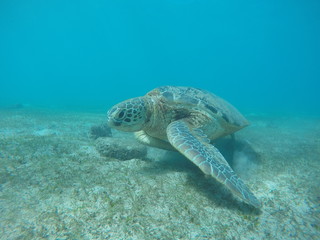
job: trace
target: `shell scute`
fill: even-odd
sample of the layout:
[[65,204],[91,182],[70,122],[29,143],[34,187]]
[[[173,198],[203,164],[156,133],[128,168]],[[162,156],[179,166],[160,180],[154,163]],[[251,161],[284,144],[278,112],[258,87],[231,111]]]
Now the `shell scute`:
[[224,121],[228,124],[240,127],[248,126],[248,121],[244,117],[238,110],[229,103],[223,99],[205,90],[190,87],[186,87],[164,86],[155,89],[148,93],[147,96],[159,98],[163,102],[173,108],[185,109],[187,111],[193,111],[196,109],[207,112],[210,116],[219,118]]

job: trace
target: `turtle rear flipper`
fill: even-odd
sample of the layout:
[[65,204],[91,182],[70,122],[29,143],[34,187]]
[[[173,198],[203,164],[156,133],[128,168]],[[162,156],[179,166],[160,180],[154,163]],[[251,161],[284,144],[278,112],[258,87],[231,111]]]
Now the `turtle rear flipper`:
[[205,141],[193,134],[193,130],[189,126],[184,120],[181,120],[170,123],[167,128],[167,134],[169,142],[181,153],[185,156],[195,164],[206,174],[210,175],[215,178],[220,182],[227,186],[233,193],[242,199],[249,204],[250,204],[257,208],[261,207],[260,203],[250,190],[236,174],[232,169],[219,151],[214,146],[209,144]]

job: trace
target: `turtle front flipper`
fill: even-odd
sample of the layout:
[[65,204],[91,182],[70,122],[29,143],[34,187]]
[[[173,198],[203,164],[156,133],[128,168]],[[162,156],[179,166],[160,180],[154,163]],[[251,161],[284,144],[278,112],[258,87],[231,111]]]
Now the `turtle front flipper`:
[[203,140],[203,136],[199,136],[195,130],[190,127],[188,123],[182,120],[178,120],[169,124],[167,128],[167,134],[169,142],[181,153],[199,167],[204,173],[212,176],[225,185],[236,195],[249,204],[250,204],[257,208],[261,206],[258,200],[240,178],[236,174],[232,169],[219,151],[214,146]]
[[146,131],[140,130],[142,131],[135,132],[135,136],[138,141],[143,144],[148,146],[153,147],[159,148],[171,151],[176,151],[176,150],[169,142],[159,139],[152,137],[145,132]]

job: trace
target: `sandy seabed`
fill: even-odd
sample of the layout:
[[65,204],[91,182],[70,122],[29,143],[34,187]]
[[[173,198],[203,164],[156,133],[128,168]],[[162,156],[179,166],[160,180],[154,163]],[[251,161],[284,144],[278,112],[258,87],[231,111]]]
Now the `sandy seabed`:
[[[262,208],[257,210],[236,198],[223,186],[210,177],[205,177],[198,168],[178,153],[163,150],[148,148],[148,158],[141,159],[120,160],[103,156],[96,150],[96,141],[88,137],[91,126],[105,122],[105,114],[43,109],[0,109],[0,239],[91,239],[267,239],[320,239],[320,117],[291,117],[248,114],[251,125],[237,133],[237,141],[242,143],[232,152],[232,166],[255,194],[262,204]],[[131,139],[133,135],[112,131],[115,138]],[[220,150],[225,154],[229,152]]]

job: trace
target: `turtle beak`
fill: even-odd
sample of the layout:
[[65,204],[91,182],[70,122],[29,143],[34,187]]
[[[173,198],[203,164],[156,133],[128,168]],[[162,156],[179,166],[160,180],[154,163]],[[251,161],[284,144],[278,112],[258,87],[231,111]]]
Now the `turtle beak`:
[[112,115],[112,112],[113,114],[115,110],[116,109],[112,108],[107,112],[107,123],[109,127],[113,127],[114,123]]
[[116,128],[120,126],[122,121],[118,120],[117,119],[115,116],[117,112],[117,108],[114,107],[110,109],[107,113],[107,125],[112,128]]

